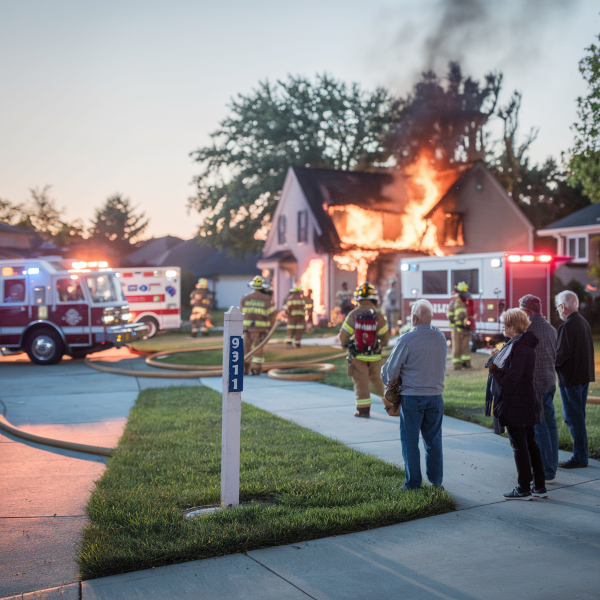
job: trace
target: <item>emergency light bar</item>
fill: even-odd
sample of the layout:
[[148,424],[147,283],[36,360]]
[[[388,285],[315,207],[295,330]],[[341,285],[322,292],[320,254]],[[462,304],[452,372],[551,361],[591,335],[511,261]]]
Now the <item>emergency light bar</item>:
[[81,269],[90,268],[108,268],[108,262],[104,261],[94,261],[90,262],[80,261],[76,261],[72,263],[72,268],[77,270]]
[[511,254],[513,255],[508,255],[507,260],[512,263],[518,263],[522,262],[527,263],[539,262],[544,263],[550,263],[553,259],[552,255],[542,254],[544,255],[533,255],[529,254],[521,255]]

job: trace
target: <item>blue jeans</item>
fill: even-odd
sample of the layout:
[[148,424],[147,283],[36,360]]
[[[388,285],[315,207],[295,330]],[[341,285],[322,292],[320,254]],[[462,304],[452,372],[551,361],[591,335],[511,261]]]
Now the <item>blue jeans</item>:
[[401,395],[400,430],[402,453],[405,466],[405,488],[417,488],[421,486],[422,479],[420,464],[419,437],[419,431],[422,435],[426,454],[426,470],[429,481],[434,485],[442,485],[443,475],[442,434],[443,400],[442,395],[428,396],[413,396]]
[[549,391],[543,394],[542,398],[544,414],[544,420],[535,427],[535,440],[540,450],[544,467],[545,480],[551,480],[555,479],[558,462],[558,447],[559,437],[553,401],[556,388],[552,387]]
[[588,444],[585,420],[586,406],[589,383],[572,386],[559,386],[562,400],[565,422],[568,427],[573,440],[573,456],[571,460],[578,463],[588,465]]

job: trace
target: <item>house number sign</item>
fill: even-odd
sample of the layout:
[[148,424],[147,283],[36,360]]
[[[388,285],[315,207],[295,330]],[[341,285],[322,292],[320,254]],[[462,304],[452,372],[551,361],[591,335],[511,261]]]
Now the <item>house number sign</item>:
[[243,391],[244,359],[243,337],[239,336],[230,336],[229,341],[229,369],[228,392],[239,392]]

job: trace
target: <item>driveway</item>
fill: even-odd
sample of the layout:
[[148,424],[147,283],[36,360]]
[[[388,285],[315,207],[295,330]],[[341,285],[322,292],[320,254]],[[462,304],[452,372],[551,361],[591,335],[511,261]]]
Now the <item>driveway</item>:
[[[94,483],[104,472],[107,458],[49,447],[20,440],[0,431],[0,598],[37,590],[70,584],[77,581],[76,553],[82,529],[86,522],[85,508]],[[86,366],[82,360],[65,359],[56,366],[35,366],[23,355],[0,357],[0,410],[13,425],[37,435],[107,447],[116,446],[125,426],[127,418],[140,390],[152,387],[200,384],[197,380],[166,380],[139,378],[101,373]],[[106,351],[93,357],[113,361],[142,370],[146,369],[143,358],[124,349]]]

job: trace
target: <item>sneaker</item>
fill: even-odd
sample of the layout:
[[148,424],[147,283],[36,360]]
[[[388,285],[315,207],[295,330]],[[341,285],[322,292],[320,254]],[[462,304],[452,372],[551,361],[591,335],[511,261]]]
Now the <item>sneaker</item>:
[[530,491],[520,492],[518,487],[515,487],[512,492],[503,494],[503,497],[507,499],[523,500],[528,501],[534,499]]
[[587,468],[588,465],[586,464],[576,462],[571,459],[570,460],[558,463],[558,467],[566,469]]
[[545,482],[546,485],[553,484],[557,483],[556,482],[554,478],[552,479],[546,479]]
[[543,487],[537,490],[535,490],[532,486],[531,492],[533,496],[533,497],[540,498],[548,498],[548,493],[546,487]]

